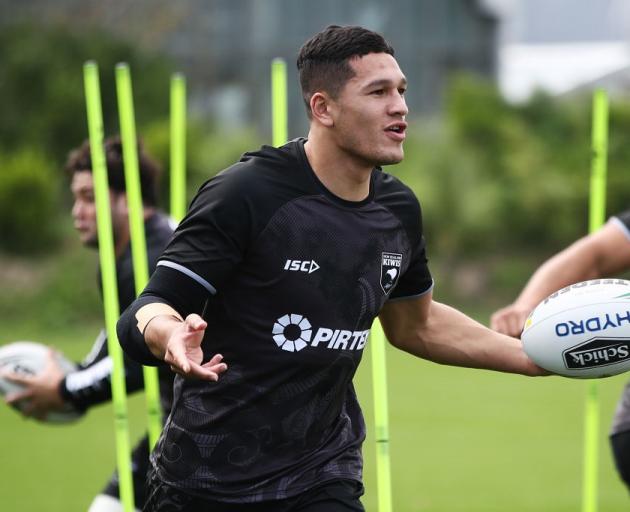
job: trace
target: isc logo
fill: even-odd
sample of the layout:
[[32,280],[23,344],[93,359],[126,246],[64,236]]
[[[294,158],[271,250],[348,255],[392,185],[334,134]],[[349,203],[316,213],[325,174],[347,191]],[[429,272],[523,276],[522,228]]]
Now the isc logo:
[[305,272],[309,274],[319,269],[321,267],[313,260],[294,260],[288,259],[285,264],[284,270],[293,271]]

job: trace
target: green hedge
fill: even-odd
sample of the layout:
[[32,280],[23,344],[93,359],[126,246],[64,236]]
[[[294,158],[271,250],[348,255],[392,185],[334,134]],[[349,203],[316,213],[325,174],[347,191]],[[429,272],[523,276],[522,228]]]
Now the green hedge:
[[10,253],[41,252],[54,246],[58,240],[58,232],[59,190],[60,178],[49,159],[39,152],[23,149],[15,153],[0,155],[0,234],[0,249]]

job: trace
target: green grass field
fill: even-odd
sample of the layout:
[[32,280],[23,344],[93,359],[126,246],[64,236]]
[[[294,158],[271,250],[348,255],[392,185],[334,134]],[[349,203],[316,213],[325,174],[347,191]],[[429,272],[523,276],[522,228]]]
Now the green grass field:
[[[581,510],[582,419],[585,383],[556,377],[535,379],[489,372],[444,367],[421,361],[388,347],[390,425],[394,511],[456,512],[460,511],[565,512]],[[75,425],[50,426],[23,419],[8,407],[0,406],[0,509],[7,512],[36,511],[83,511],[107,480],[114,466],[115,455],[111,406],[97,407]],[[616,400],[627,378],[620,376],[601,381],[600,512],[627,511],[630,501],[614,470],[608,449],[607,430]],[[80,358],[87,352],[99,324],[77,325],[45,335],[39,326],[5,323],[0,332],[0,340],[32,339],[53,344],[72,357]],[[367,511],[376,511],[375,452],[373,440],[369,347],[355,383],[364,409],[369,435],[364,446],[366,492],[364,502]],[[137,394],[129,401],[133,441],[140,436],[144,423],[143,397]]]

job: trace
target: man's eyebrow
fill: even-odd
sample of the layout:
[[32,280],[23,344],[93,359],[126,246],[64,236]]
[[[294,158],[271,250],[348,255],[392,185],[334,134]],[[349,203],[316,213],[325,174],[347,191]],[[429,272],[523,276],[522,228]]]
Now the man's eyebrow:
[[[394,82],[390,79],[377,79],[365,85],[363,89],[368,89],[378,87],[386,87],[391,86]],[[398,81],[398,86],[407,86],[407,79],[403,76],[399,82]]]

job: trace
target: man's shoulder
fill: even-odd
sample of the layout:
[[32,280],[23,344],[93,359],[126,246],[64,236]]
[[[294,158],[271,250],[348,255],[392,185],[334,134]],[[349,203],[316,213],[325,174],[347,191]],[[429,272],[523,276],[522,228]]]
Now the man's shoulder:
[[399,210],[402,209],[409,209],[414,212],[419,211],[420,207],[419,202],[413,190],[399,179],[394,176],[379,169],[375,170],[374,187],[375,193],[374,195],[375,201],[391,209]]
[[218,193],[226,197],[245,199],[269,199],[276,192],[283,189],[295,189],[292,185],[304,182],[303,164],[298,145],[304,143],[299,140],[294,140],[281,147],[263,146],[258,150],[245,153],[238,162],[225,169],[204,183],[199,190],[199,195],[213,195]]
[[277,148],[272,146],[264,145],[259,150],[244,153],[239,161],[221,172],[217,176],[236,182],[242,179],[259,181],[263,182],[270,177],[279,175],[288,176],[287,171],[302,165],[299,144],[304,144],[297,139]]

